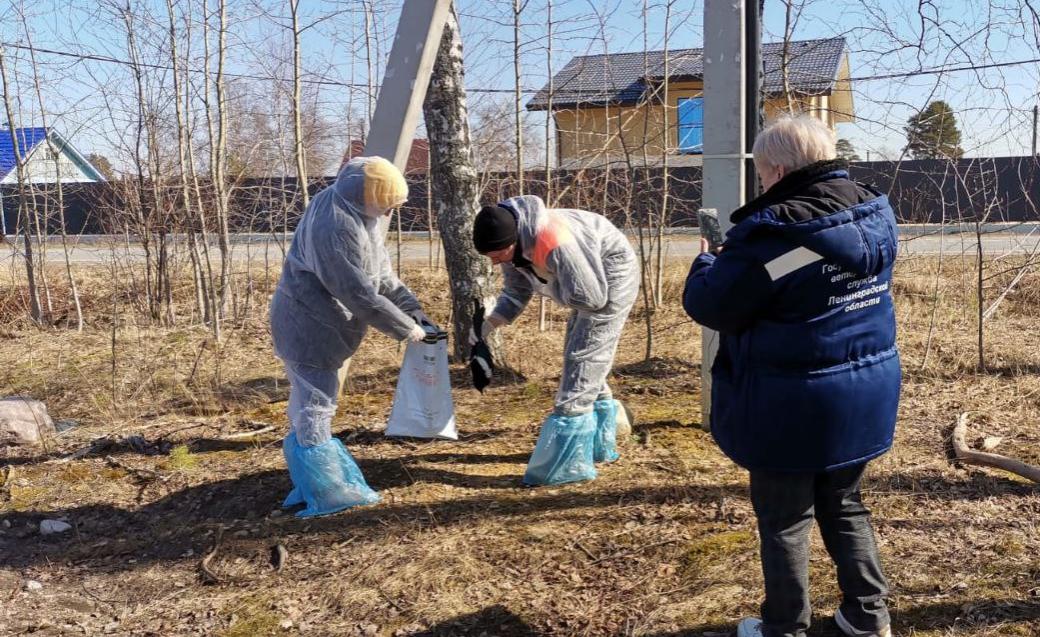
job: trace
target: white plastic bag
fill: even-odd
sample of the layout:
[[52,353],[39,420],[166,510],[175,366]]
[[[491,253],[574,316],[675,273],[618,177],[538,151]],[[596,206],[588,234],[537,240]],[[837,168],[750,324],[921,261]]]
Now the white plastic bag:
[[401,368],[392,409],[385,435],[457,440],[457,435],[447,356],[447,334],[443,332],[431,333],[422,341],[408,343]]

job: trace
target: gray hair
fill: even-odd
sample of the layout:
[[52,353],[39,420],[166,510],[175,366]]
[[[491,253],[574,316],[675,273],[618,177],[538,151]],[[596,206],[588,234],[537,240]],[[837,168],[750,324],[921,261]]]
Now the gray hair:
[[819,161],[836,158],[836,133],[817,118],[806,115],[794,117],[788,116],[782,117],[765,128],[756,138],[752,150],[755,162],[764,165],[781,168],[789,172]]

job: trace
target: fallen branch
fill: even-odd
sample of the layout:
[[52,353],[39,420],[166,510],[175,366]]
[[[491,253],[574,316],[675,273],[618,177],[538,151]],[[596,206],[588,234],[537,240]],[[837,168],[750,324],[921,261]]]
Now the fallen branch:
[[201,560],[199,566],[199,575],[203,584],[220,584],[223,579],[210,568],[210,563],[217,553],[220,546],[224,530],[223,527],[218,527],[213,545],[210,551]]
[[83,458],[95,450],[95,445],[91,444],[65,456],[58,458],[46,461],[45,464],[62,464]]
[[224,435],[219,438],[222,440],[232,440],[250,438],[276,430],[274,425],[255,430]]
[[168,481],[173,476],[160,474],[159,472],[144,468],[136,467],[120,461],[111,456],[105,456],[104,459],[109,466],[122,469],[133,475],[137,479],[143,481],[151,481],[158,480],[164,482]]
[[[46,464],[62,464],[81,459],[88,456],[105,454],[114,451],[127,450],[144,455],[150,456],[167,455],[174,445],[162,437],[154,441],[150,441],[139,435],[125,437],[107,436],[96,438],[88,445],[64,456],[46,461]],[[121,466],[119,462],[106,455],[105,459],[115,466]],[[132,472],[147,471],[124,466],[122,467]],[[185,430],[202,426],[213,426],[211,425],[198,425],[184,428]]]
[[216,426],[210,423],[198,423],[173,430],[162,434],[162,438],[168,438],[177,433],[181,433],[181,432],[204,427],[213,428]]
[[1035,466],[998,454],[984,452],[971,449],[966,442],[967,438],[968,412],[960,414],[953,431],[952,441],[956,459],[963,463],[997,468],[1030,480],[1034,482],[1040,483],[1040,467]]

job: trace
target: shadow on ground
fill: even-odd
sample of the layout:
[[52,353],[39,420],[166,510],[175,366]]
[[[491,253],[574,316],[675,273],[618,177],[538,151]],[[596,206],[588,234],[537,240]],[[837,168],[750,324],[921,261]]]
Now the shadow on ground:
[[[191,453],[219,452],[223,451],[240,452],[274,445],[280,447],[283,436],[288,432],[286,426],[282,425],[260,436],[234,439],[204,436],[192,437],[186,440],[170,440],[162,436],[147,438],[140,435],[125,437],[114,436],[98,437],[75,452],[58,452],[0,457],[0,465],[25,466],[67,458],[75,453],[75,460],[83,459],[128,456],[166,456],[176,445],[186,445]],[[372,429],[358,427],[344,429],[334,434],[349,448],[394,444],[406,447],[414,451],[456,442],[437,439],[386,437],[384,428]],[[498,427],[486,428],[466,427],[465,431],[460,432],[458,442],[471,442],[498,438],[508,434]],[[244,428],[240,433],[247,433],[249,428]],[[175,430],[173,434],[180,434],[183,430]],[[219,427],[213,426],[210,431]]]
[[225,383],[221,385],[219,395],[224,402],[263,402],[267,403],[287,401],[290,385],[285,376],[265,376],[251,379],[236,383]]
[[[80,460],[84,459],[129,456],[146,457],[167,456],[174,447],[184,444],[193,453],[225,451],[239,452],[279,443],[284,431],[276,430],[259,436],[235,439],[203,437],[195,437],[188,440],[170,440],[162,436],[149,438],[139,435],[124,437],[112,436],[98,437],[74,452],[55,452],[44,454],[4,458],[0,459],[0,465],[25,466],[57,460]],[[279,436],[277,441],[272,440],[270,436]]]
[[700,365],[675,357],[652,357],[650,359],[618,366],[613,369],[613,373],[620,378],[635,378],[666,379],[681,375],[699,374]]
[[[945,630],[957,627],[968,628],[1022,624],[1040,629],[1035,623],[1040,621],[1040,601],[1027,603],[1014,600],[985,599],[968,602],[943,602],[923,604],[906,608],[892,610],[892,627],[895,634],[911,635],[924,630]],[[735,635],[735,624],[707,623],[672,632],[654,633],[651,637],[700,637],[704,635]],[[816,615],[813,619],[813,624],[808,633],[808,637],[845,637],[830,616]]]
[[460,635],[496,635],[514,637],[541,637],[546,634],[535,629],[505,607],[501,605],[494,605],[474,613],[457,617],[434,625],[425,630],[415,633],[409,633],[414,637],[454,637]]
[[684,423],[677,420],[671,419],[643,422],[638,420],[638,414],[636,414],[637,421],[632,427],[632,434],[638,436],[644,437],[649,434],[671,430],[702,430],[699,422]]
[[[377,541],[413,531],[417,527],[463,525],[476,520],[521,518],[546,512],[574,511],[577,518],[587,509],[616,507],[620,500],[648,505],[685,502],[702,505],[707,512],[723,497],[744,497],[744,485],[722,485],[708,490],[684,485],[655,488],[619,489],[600,484],[524,490],[519,484],[526,455],[488,456],[433,454],[429,462],[444,461],[446,455],[461,463],[471,458],[477,464],[508,462],[517,464],[515,475],[486,477],[408,464],[403,472],[401,459],[382,459],[359,462],[372,487],[380,491],[415,482],[441,483],[464,488],[498,489],[494,492],[436,502],[394,502],[392,493],[385,493],[382,504],[354,509],[336,516],[302,520],[283,514],[272,518],[290,487],[288,474],[282,470],[257,472],[236,478],[188,487],[137,508],[95,504],[49,511],[8,512],[0,515],[0,523],[11,523],[0,539],[0,564],[18,567],[56,561],[82,566],[121,570],[138,568],[157,561],[181,559],[190,548],[197,556],[206,550],[214,529],[223,528],[249,551],[266,550],[271,538],[293,535],[300,544],[322,544],[352,538]],[[34,529],[42,519],[63,517],[75,526],[74,532],[56,536],[40,536]],[[410,462],[427,461],[421,455]]]
[[872,474],[868,471],[863,487],[863,493],[868,501],[872,496],[872,492],[895,492],[948,501],[980,501],[998,497],[1013,496],[1030,496],[1037,493],[1038,485],[1015,481],[1000,475],[981,472],[974,472],[960,479],[956,479],[949,475],[904,473]]

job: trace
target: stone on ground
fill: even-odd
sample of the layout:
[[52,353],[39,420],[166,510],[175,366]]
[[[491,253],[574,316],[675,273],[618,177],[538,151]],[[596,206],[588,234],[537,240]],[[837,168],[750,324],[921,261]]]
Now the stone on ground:
[[28,398],[14,396],[0,399],[0,446],[39,444],[44,436],[55,434],[55,426],[47,411],[45,404],[39,401]]

